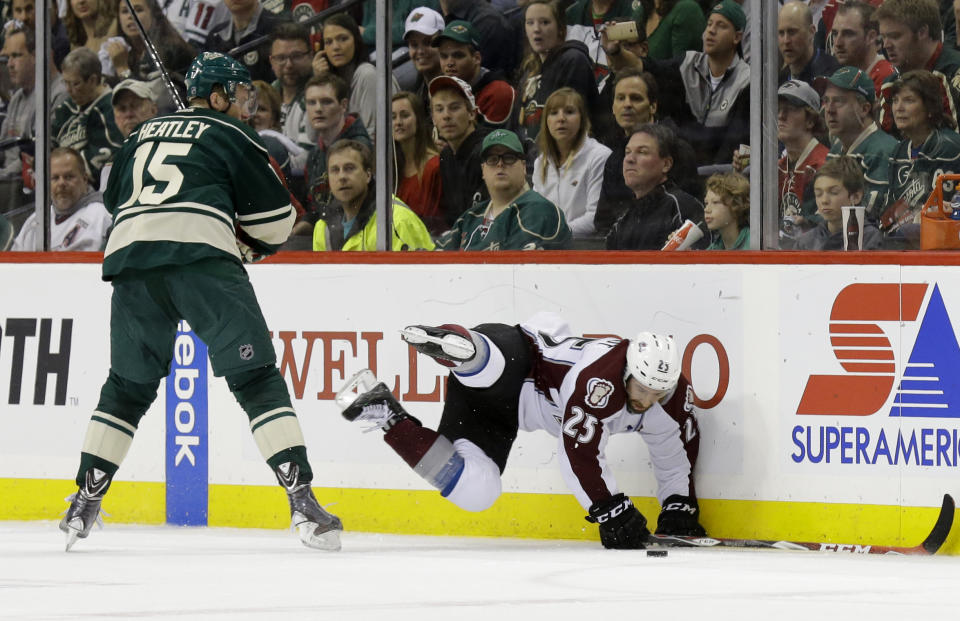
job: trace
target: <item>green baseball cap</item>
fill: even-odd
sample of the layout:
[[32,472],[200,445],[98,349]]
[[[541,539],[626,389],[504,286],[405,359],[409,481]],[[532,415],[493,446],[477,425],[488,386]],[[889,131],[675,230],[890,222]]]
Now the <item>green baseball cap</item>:
[[525,156],[525,152],[518,136],[512,131],[501,129],[497,129],[488,134],[483,140],[481,150],[481,155],[485,154],[487,150],[495,146],[502,146],[514,152],[522,157]]
[[479,50],[479,40],[473,27],[470,22],[462,20],[455,20],[446,26],[440,34],[436,36],[431,45],[434,47],[439,47],[443,40],[447,39],[458,43],[471,45],[475,49]]
[[843,66],[829,76],[820,76],[814,81],[814,85],[821,94],[825,91],[827,86],[831,84],[839,88],[861,94],[870,102],[874,102],[876,97],[875,84],[866,72],[856,67],[850,66]]
[[732,23],[736,31],[743,31],[746,26],[746,16],[741,6],[733,0],[723,0],[713,6],[708,16],[716,13],[721,15]]

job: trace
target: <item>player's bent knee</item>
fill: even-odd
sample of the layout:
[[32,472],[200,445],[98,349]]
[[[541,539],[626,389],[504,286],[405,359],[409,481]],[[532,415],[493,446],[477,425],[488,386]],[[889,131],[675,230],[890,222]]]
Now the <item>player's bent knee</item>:
[[448,493],[444,494],[446,498],[464,510],[476,512],[483,511],[491,507],[501,494],[502,488],[499,466],[478,447],[468,440],[458,439],[453,443],[457,451],[464,459],[464,467],[462,473],[454,486]]
[[139,421],[156,398],[160,380],[144,383],[135,382],[122,377],[111,370],[101,390],[97,411],[111,415],[130,425],[135,429],[138,425]]
[[279,407],[290,407],[291,404],[286,384],[275,365],[269,365],[263,367],[231,374],[225,378],[229,388],[247,414],[252,418],[261,413]]

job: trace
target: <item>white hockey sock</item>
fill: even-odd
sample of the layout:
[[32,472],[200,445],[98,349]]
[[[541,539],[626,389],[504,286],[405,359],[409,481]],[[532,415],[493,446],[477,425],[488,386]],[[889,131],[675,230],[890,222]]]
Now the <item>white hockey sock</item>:
[[471,330],[470,334],[476,348],[476,354],[474,358],[457,366],[453,371],[459,381],[465,386],[475,388],[486,388],[492,386],[501,376],[505,367],[505,358],[499,348],[483,334]]
[[502,486],[499,469],[496,463],[477,446],[468,440],[462,438],[454,441],[454,448],[463,459],[463,468],[458,478],[442,492],[446,499],[465,510],[474,512],[483,511],[491,507],[501,494]]

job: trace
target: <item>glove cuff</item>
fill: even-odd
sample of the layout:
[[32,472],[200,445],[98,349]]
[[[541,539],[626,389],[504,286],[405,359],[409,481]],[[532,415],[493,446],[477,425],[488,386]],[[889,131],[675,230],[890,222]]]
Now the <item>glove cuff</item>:
[[589,510],[589,515],[584,518],[589,522],[592,523],[602,524],[624,513],[634,507],[632,502],[624,493],[619,493],[607,499],[594,503]]

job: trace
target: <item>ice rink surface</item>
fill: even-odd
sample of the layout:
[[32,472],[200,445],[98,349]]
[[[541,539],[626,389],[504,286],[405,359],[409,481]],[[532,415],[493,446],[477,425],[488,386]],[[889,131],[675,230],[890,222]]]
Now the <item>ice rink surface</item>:
[[292,533],[284,531],[130,526],[109,524],[64,553],[64,537],[53,522],[0,522],[0,618],[22,620],[71,619],[201,619],[448,620],[461,621],[638,619],[715,621],[721,619],[793,620],[821,621],[836,619],[871,620],[957,619],[960,615],[960,557],[903,557],[784,551],[670,550],[668,558],[650,558],[642,551],[608,551],[591,542],[425,537],[345,533],[341,552],[319,552],[304,548]]

